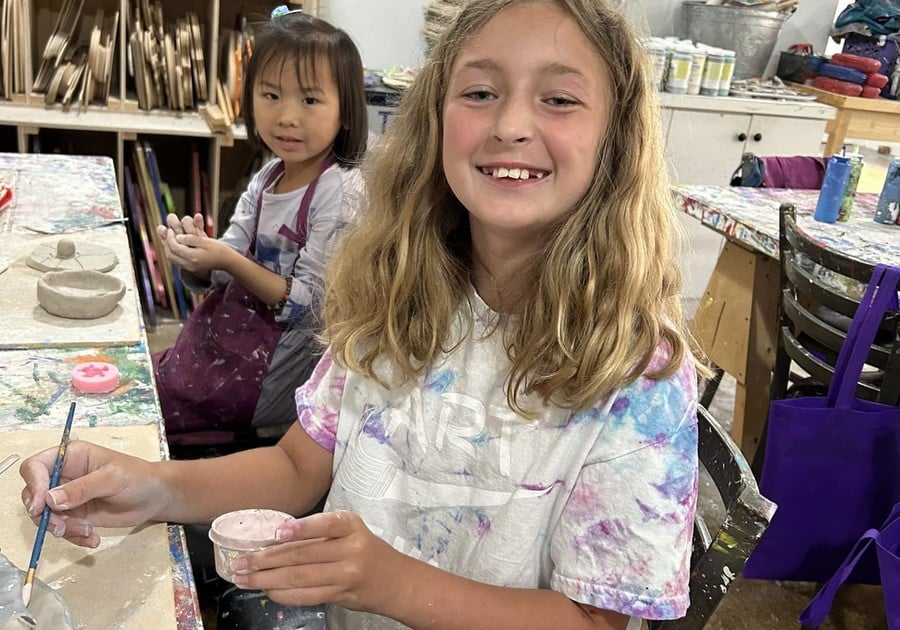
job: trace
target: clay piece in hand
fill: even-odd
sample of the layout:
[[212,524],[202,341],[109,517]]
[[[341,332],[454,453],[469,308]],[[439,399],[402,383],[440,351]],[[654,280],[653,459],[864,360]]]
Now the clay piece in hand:
[[118,260],[116,254],[109,248],[84,241],[77,242],[68,238],[62,238],[56,243],[45,243],[38,245],[26,259],[27,265],[40,271],[83,270],[91,270],[101,272],[111,271],[117,264]]
[[72,319],[92,319],[102,317],[112,312],[125,293],[125,285],[122,280],[114,276],[95,271],[81,270],[48,272],[39,279],[37,285],[37,295],[40,305],[48,312],[57,316]]

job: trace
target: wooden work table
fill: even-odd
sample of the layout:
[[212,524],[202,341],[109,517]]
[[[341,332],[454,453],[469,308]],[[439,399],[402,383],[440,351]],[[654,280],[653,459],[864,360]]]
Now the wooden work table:
[[888,142],[900,142],[900,102],[880,97],[874,99],[844,96],[806,85],[799,85],[798,88],[808,93],[817,95],[817,102],[832,106],[837,110],[837,114],[826,126],[827,140],[823,155],[828,156],[839,153],[846,139],[865,140],[874,140]]
[[[12,453],[24,458],[46,447],[57,447],[70,402],[77,403],[71,437],[91,441],[150,460],[166,458],[168,453],[137,292],[128,236],[116,184],[113,161],[107,157],[0,153],[0,181],[12,189],[12,200],[0,209],[0,294],[0,461]],[[201,630],[202,622],[182,526],[157,523],[129,529],[103,529],[99,549],[86,549],[47,535],[37,575],[68,603],[77,628],[127,628],[131,630]],[[102,245],[115,252],[119,264],[108,273],[121,277],[128,289],[111,314],[91,320],[70,320],[50,315],[37,303],[36,286],[41,273],[25,264],[27,256],[39,245],[59,240],[64,235],[77,241]],[[22,479],[11,469],[0,477],[0,549],[15,566],[26,567],[36,531],[21,502]],[[86,361],[103,361],[117,366],[120,384],[112,391],[100,394],[79,393],[70,383],[74,367]]]
[[[780,293],[778,208],[784,201],[796,205],[798,227],[814,240],[829,248],[870,264],[882,263],[900,265],[900,227],[873,222],[878,195],[860,193],[856,197],[850,222],[827,224],[812,219],[819,191],[720,186],[675,186],[672,191],[678,208],[707,228],[725,236],[726,240],[693,321],[692,330],[708,358],[737,380],[732,435],[748,458],[752,460],[768,410],[771,373],[775,357],[777,304]],[[853,287],[842,287],[850,293]]]

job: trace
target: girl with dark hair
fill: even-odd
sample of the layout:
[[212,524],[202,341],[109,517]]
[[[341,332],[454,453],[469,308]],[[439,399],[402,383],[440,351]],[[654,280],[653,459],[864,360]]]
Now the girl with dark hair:
[[180,218],[172,213],[158,231],[169,260],[180,268],[184,284],[196,292],[212,291],[191,315],[174,346],[152,357],[168,440],[172,445],[230,443],[261,433],[280,437],[294,414],[293,392],[308,376],[324,349],[315,336],[322,331],[320,311],[325,266],[337,240],[360,203],[363,186],[358,164],[366,149],[367,130],[362,60],[355,45],[344,31],[305,13],[278,8],[269,21],[256,26],[254,49],[243,87],[242,110],[249,138],[276,156],[256,174],[241,197],[227,230],[218,240],[205,235],[201,216]]

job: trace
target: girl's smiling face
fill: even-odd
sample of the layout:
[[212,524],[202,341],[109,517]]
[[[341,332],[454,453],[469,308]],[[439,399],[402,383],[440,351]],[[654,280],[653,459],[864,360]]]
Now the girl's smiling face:
[[256,80],[253,92],[253,108],[257,131],[263,143],[276,155],[284,161],[285,173],[282,180],[285,190],[295,189],[307,184],[318,174],[321,163],[330,151],[340,127],[340,102],[338,89],[330,65],[325,57],[315,59],[314,74],[308,66],[286,61],[282,63],[272,61],[263,68]]
[[443,167],[449,186],[469,212],[474,243],[492,243],[531,251],[540,246],[543,229],[568,211],[585,194],[595,173],[600,145],[605,135],[611,93],[605,63],[572,17],[554,4],[524,1],[501,10],[462,49],[453,64],[443,112]]

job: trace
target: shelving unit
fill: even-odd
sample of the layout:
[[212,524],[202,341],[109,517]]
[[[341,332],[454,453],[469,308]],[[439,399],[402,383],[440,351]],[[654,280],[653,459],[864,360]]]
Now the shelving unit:
[[[44,105],[44,94],[28,93],[7,95],[7,100],[0,100],[0,152],[32,152],[33,139],[47,129],[76,131],[78,151],[111,154],[115,161],[118,187],[124,204],[124,170],[128,154],[127,144],[145,136],[177,139],[164,145],[163,151],[179,152],[182,145],[186,153],[191,143],[205,143],[205,165],[209,179],[211,209],[218,215],[220,199],[231,194],[231,186],[236,180],[231,168],[227,180],[221,178],[223,153],[237,159],[250,152],[243,124],[235,124],[224,134],[214,134],[196,108],[190,111],[140,110],[136,94],[127,76],[129,28],[125,21],[135,0],[84,0],[80,21],[75,33],[91,22],[96,12],[101,9],[106,16],[118,15],[109,97],[107,105],[93,104],[81,109],[73,105],[66,110],[60,104]],[[208,97],[202,105],[215,105],[222,32],[233,27],[237,13],[241,12],[251,21],[265,17],[280,0],[159,0],[167,23],[192,11],[200,20]],[[61,9],[59,0],[26,0],[31,18],[31,49],[26,65],[32,84],[38,71],[45,46],[54,31]],[[315,0],[295,1],[287,3],[317,14],[319,2]],[[161,152],[162,176],[178,179],[178,174],[168,172],[169,161],[165,153]],[[95,149],[91,142],[91,134],[98,134]],[[171,161],[174,168],[180,162],[176,154]]]

